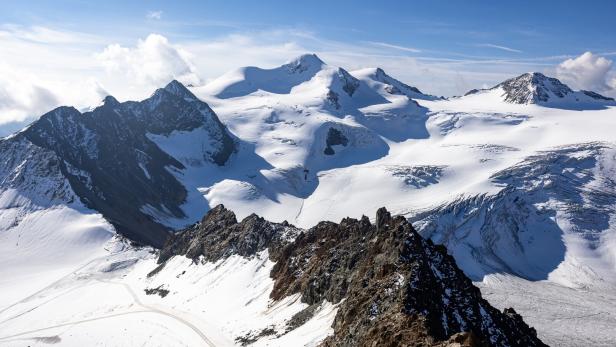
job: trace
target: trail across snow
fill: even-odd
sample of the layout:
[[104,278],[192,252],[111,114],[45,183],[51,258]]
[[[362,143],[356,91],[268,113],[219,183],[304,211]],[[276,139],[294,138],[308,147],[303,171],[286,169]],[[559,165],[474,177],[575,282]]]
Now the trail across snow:
[[[122,316],[131,315],[154,314],[161,315],[172,319],[189,328],[200,338],[202,346],[217,346],[206,335],[203,331],[181,313],[169,308],[155,306],[143,303],[139,297],[129,284],[114,280],[98,278],[101,274],[91,273],[94,281],[108,285],[119,286],[129,294],[133,302],[129,305],[129,309],[117,313],[98,315],[92,318],[72,320],[70,319],[66,322],[18,332],[13,334],[0,336],[0,345],[5,344],[11,345],[19,341],[29,341],[28,346],[32,342],[40,342],[45,343],[46,336],[34,335],[42,332],[55,331],[59,328],[68,327],[73,328],[82,324],[111,319]],[[92,268],[93,264],[99,264],[107,259],[108,255],[102,258],[94,259],[35,293],[4,308],[0,312],[0,325],[5,326],[15,319],[28,319],[27,315],[35,311],[44,310],[44,306],[49,305],[63,297],[79,295],[79,291],[88,290],[92,279],[88,278],[86,283],[82,283],[80,277],[84,276],[84,269]],[[21,305],[30,306],[25,310],[12,315],[13,311],[18,311]],[[63,334],[54,334],[53,337],[62,338]],[[106,299],[113,303],[113,297]],[[35,304],[31,305],[34,300]]]
[[[116,249],[105,256],[95,259],[28,297],[11,304],[0,313],[0,346],[39,346],[54,340],[64,346],[80,346],[101,343],[108,345],[131,345],[144,343],[157,346],[236,346],[235,338],[257,333],[273,325],[284,325],[291,316],[307,306],[294,297],[279,303],[270,302],[269,295],[274,282],[268,278],[272,263],[267,261],[267,253],[251,260],[234,257],[217,264],[193,264],[186,258],[172,259],[172,263],[150,279],[146,279],[146,274],[157,266],[149,250]],[[270,337],[260,343],[270,346],[301,345],[315,345],[329,333],[336,309],[331,305],[324,305],[306,325],[278,338]],[[145,294],[145,289],[161,287],[172,290],[166,297]]]

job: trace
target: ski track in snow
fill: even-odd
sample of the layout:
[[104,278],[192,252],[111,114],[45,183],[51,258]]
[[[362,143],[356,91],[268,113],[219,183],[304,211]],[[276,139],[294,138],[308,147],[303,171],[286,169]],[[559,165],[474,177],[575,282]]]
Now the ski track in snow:
[[[144,304],[139,297],[127,283],[101,279],[96,279],[98,282],[120,286],[130,294],[135,306],[140,308],[136,310],[132,309],[127,312],[120,312],[112,314],[99,316],[87,319],[70,321],[65,323],[58,324],[21,332],[6,336],[0,336],[0,344],[8,343],[23,340],[28,341],[42,338],[38,336],[28,337],[24,337],[32,334],[64,327],[71,327],[82,324],[121,316],[145,313],[150,313],[159,314],[168,317],[177,321],[189,328],[201,338],[203,346],[215,347],[216,345],[196,326],[178,313],[166,308],[160,308],[150,305]],[[53,292],[59,283],[63,282],[94,263],[101,262],[101,258],[94,259],[44,288],[29,296],[4,308],[0,311],[0,315],[14,307],[20,304],[26,303],[36,297],[42,296],[49,291]],[[83,285],[77,285],[58,294],[22,312],[7,318],[2,318],[1,325],[18,318],[40,308],[45,305],[50,303],[60,297],[79,290],[83,290]]]

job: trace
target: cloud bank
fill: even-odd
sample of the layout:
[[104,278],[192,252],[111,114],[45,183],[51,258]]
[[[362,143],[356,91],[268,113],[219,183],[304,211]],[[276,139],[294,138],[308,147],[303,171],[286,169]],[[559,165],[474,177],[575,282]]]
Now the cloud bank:
[[97,58],[110,73],[119,73],[124,75],[140,84],[148,86],[160,86],[174,79],[186,84],[200,84],[200,79],[193,65],[189,59],[189,53],[182,49],[171,44],[166,37],[156,34],[149,34],[145,40],[139,40],[136,46],[132,48],[124,47],[118,44],[112,44],[106,47],[102,53],[97,54]]
[[606,92],[614,89],[614,80],[610,81],[610,75],[613,62],[605,57],[598,56],[590,52],[586,52],[575,58],[568,59],[559,64],[556,69],[557,77],[563,81],[570,84],[575,88],[595,91],[600,92]]

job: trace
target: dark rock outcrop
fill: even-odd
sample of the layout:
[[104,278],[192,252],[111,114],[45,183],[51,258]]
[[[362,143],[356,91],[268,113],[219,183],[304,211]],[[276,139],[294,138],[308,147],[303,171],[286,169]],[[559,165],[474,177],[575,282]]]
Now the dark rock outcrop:
[[581,92],[590,97],[594,99],[608,101],[615,101],[615,99],[610,97],[607,97],[595,92],[586,90],[581,90]]
[[200,257],[213,262],[234,254],[249,257],[270,247],[270,253],[275,255],[282,245],[292,239],[300,230],[286,223],[272,223],[254,214],[247,217],[238,223],[235,214],[227,209],[221,204],[209,211],[202,221],[190,228],[170,238],[161,251],[158,262],[163,263],[174,255],[183,255],[196,261]]
[[348,142],[348,138],[344,136],[340,130],[333,128],[329,128],[326,139],[326,146],[324,150],[324,154],[329,155],[334,155],[336,151],[331,147],[337,145],[347,146]]
[[339,68],[336,74],[337,77],[340,81],[342,86],[342,90],[351,97],[355,92],[359,86],[360,82],[356,78],[349,74],[345,69]]
[[454,260],[444,248],[422,238],[404,217],[391,215],[384,207],[377,212],[376,225],[364,216],[360,220],[345,218],[340,223],[322,222],[308,230],[299,230],[288,225],[271,223],[253,215],[238,224],[233,213],[218,205],[200,223],[171,239],[163,249],[159,260],[162,264],[174,255],[185,255],[194,259],[201,257],[213,261],[235,254],[250,256],[268,248],[270,258],[276,263],[270,274],[275,282],[271,295],[272,299],[279,300],[289,295],[300,294],[302,301],[310,305],[308,310],[292,320],[291,329],[309,318],[314,307],[325,301],[338,304],[338,310],[333,325],[334,333],[321,343],[325,346],[546,346],[536,337],[536,331],[527,325],[513,309],[498,311],[482,298],[480,292],[456,265]]

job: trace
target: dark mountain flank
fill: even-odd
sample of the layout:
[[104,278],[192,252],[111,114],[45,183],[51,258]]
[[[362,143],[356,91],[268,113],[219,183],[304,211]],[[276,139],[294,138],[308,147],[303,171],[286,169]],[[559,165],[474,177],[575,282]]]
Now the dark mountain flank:
[[[173,172],[184,168],[183,164],[166,153],[148,137],[156,134],[166,136],[175,131],[190,131],[203,126],[207,131],[212,149],[204,154],[204,159],[218,165],[224,165],[235,148],[234,140],[209,106],[198,99],[179,82],[173,81],[164,88],[157,90],[151,97],[140,102],[129,101],[121,103],[111,96],[106,97],[102,105],[89,112],[82,113],[71,107],[60,107],[44,115],[26,129],[12,137],[0,141],[3,147],[12,148],[16,151],[42,151],[53,153],[54,163],[68,181],[72,189],[86,206],[101,213],[115,227],[118,232],[139,243],[161,247],[171,230],[157,221],[152,213],[182,219],[185,215],[180,206],[185,202],[187,194],[185,187],[174,177]],[[14,167],[4,167],[5,172],[14,171]],[[45,163],[30,163],[34,165],[45,165]]]

